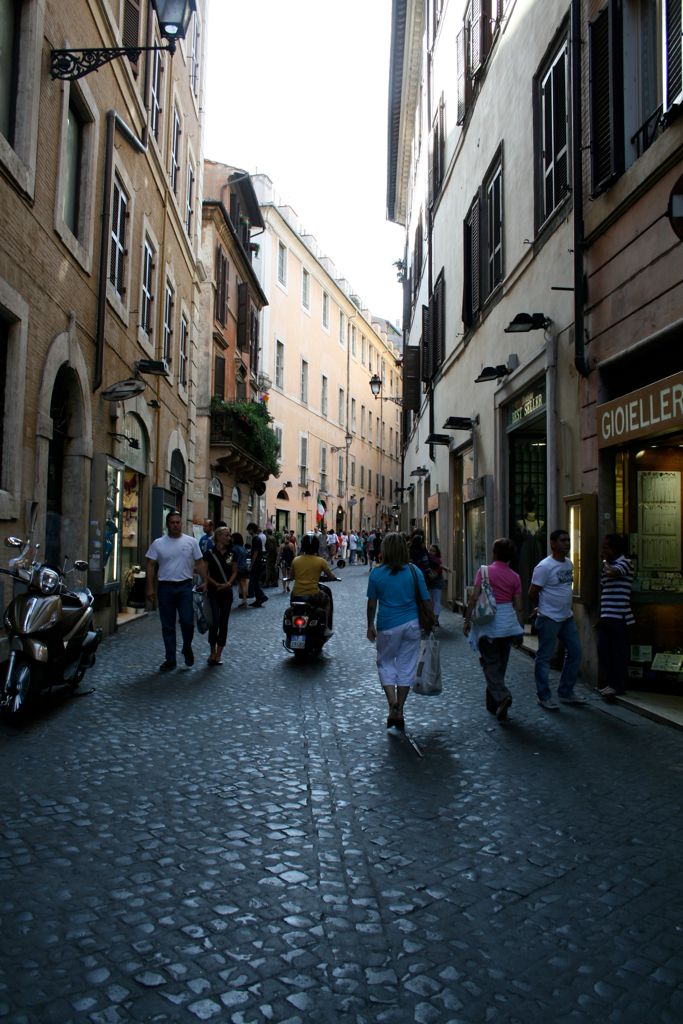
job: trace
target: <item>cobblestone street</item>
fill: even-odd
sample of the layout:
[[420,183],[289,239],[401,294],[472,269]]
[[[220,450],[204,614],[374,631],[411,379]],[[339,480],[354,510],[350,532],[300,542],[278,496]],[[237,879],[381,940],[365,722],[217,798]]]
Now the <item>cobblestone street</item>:
[[272,589],[265,609],[233,612],[223,668],[206,668],[206,638],[195,636],[196,666],[164,676],[155,673],[163,655],[158,617],[150,614],[106,640],[78,698],[52,697],[24,729],[0,726],[2,782],[0,1019],[17,1024],[115,1024],[126,1021],[335,1022],[627,1022],[649,1024],[683,1020],[683,821],[683,734],[603,702],[586,688],[590,704],[549,714],[536,705],[530,658],[513,650],[509,672],[514,699],[508,723],[499,723],[485,711],[483,678],[455,614],[443,613],[441,630],[444,694],[437,698],[410,697],[405,720],[426,755],[421,761],[406,741],[386,736],[385,705],[365,631],[365,567],[351,567],[335,587],[335,634],[318,662],[300,665],[281,648],[283,595]]

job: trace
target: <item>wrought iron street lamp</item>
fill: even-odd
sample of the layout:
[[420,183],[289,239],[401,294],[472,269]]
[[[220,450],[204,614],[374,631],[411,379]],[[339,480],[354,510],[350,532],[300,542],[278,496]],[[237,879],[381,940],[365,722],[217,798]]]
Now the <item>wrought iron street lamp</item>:
[[118,58],[126,56],[136,62],[142,52],[167,51],[173,55],[177,41],[185,38],[192,15],[196,10],[196,0],[150,0],[157,15],[160,33],[167,42],[167,46],[150,46],[72,49],[52,49],[50,72],[53,79],[77,80]]

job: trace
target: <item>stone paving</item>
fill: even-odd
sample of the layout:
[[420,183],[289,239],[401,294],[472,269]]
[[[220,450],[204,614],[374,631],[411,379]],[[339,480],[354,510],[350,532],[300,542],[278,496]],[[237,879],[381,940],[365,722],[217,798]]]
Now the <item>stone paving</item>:
[[445,688],[442,697],[409,699],[406,722],[426,753],[421,761],[407,742],[386,736],[384,699],[375,677],[374,650],[365,639],[365,568],[353,566],[335,588],[336,632],[319,661],[299,666],[282,648],[280,625],[285,598],[273,590],[264,609],[233,612],[225,666],[204,667],[205,638],[195,637],[195,668],[160,677],[161,639],[157,616],[147,616],[105,641],[78,698],[48,698],[37,717],[22,730],[0,725],[0,1020],[20,1024],[203,1021],[364,1024],[520,1022],[680,1022],[683,1017],[682,733],[590,697],[589,706],[548,713],[536,706],[530,658],[513,651],[509,676],[515,697],[508,723],[501,724],[485,712],[480,669],[462,636],[460,616],[444,613],[441,633]]

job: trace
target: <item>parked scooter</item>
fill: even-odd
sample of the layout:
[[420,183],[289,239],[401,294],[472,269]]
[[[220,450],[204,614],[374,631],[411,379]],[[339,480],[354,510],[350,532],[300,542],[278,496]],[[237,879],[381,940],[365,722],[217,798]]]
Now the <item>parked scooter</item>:
[[73,571],[85,571],[88,567],[88,562],[76,560],[67,572],[66,563],[61,571],[38,561],[39,545],[11,536],[3,541],[7,547],[22,549],[19,555],[10,561],[8,569],[0,567],[0,572],[25,585],[27,591],[15,594],[4,613],[4,624],[8,634],[10,654],[0,692],[0,710],[16,721],[25,717],[41,691],[63,686],[75,691],[89,666],[95,664],[96,650],[102,638],[101,630],[92,629],[94,598],[89,589],[69,590],[65,578]]
[[326,609],[319,597],[292,597],[291,605],[285,609],[283,620],[283,630],[286,635],[282,645],[300,660],[311,654],[318,654],[332,634],[333,608],[332,594],[328,587],[320,583],[319,588],[327,597],[329,604]]

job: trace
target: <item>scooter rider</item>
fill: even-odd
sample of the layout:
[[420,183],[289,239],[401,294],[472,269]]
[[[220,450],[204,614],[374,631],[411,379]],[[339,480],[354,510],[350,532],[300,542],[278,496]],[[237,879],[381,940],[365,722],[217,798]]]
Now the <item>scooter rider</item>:
[[333,605],[331,593],[325,588],[320,587],[321,575],[325,580],[334,581],[338,579],[331,570],[328,561],[319,555],[319,538],[313,534],[307,534],[302,538],[301,547],[301,553],[292,561],[290,576],[294,583],[291,600],[300,599],[314,600],[327,611],[328,629],[332,624]]

